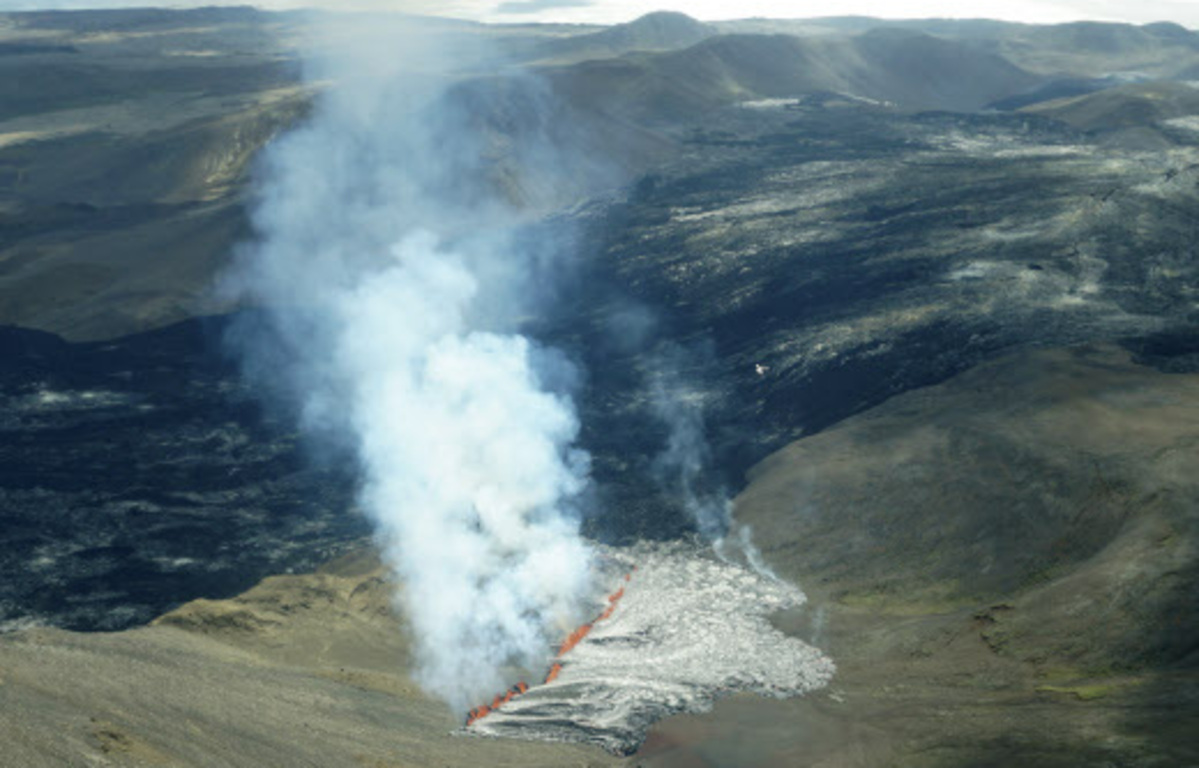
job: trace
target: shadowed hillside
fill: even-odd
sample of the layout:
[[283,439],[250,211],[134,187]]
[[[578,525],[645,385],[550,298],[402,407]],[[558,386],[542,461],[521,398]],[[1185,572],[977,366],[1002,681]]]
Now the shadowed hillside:
[[1029,87],[1035,79],[1000,58],[929,36],[902,32],[880,31],[855,38],[802,38],[780,35],[725,35],[709,39],[684,51],[585,63],[551,73],[559,90],[579,102],[598,92],[606,97],[592,108],[650,124],[697,120],[704,112],[733,103],[760,99],[796,97],[816,92],[835,91],[920,109],[970,110]]
[[981,19],[938,19],[890,20],[865,17],[829,17],[791,21],[758,20],[727,22],[715,25],[723,31],[769,33],[776,32],[806,36],[855,35],[881,28],[913,31],[960,42],[976,49],[1001,55],[1023,69],[1048,77],[1098,77],[1121,72],[1136,72],[1146,76],[1170,76],[1186,62],[1194,63],[1199,55],[1199,35],[1178,25],[1166,22],[1142,25],[1096,22],[1078,22],[1055,25],[1037,25]]
[[1160,82],[1122,86],[1083,96],[1043,102],[1026,108],[1026,111],[1059,120],[1081,130],[1097,133],[1107,133],[1133,128],[1160,125],[1179,118],[1199,115],[1199,89],[1193,85],[1173,82]]

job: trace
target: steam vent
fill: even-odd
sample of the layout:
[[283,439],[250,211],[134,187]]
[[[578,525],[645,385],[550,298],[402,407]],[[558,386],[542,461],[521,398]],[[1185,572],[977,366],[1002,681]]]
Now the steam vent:
[[615,754],[633,754],[655,722],[672,714],[706,712],[719,697],[744,692],[785,699],[827,686],[835,671],[834,662],[815,648],[774,628],[767,618],[775,612],[802,607],[806,598],[800,590],[738,563],[719,560],[710,549],[677,543],[608,550],[610,582],[619,586],[598,608],[597,618],[573,631],[558,649],[543,683],[507,694],[471,712],[465,731],[475,735],[524,739],[594,743]]

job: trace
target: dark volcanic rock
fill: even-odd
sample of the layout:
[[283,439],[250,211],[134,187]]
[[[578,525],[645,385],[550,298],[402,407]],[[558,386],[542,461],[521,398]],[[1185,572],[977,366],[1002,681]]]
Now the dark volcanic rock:
[[763,443],[822,428],[891,395],[946,378],[1006,348],[1132,337],[1189,322],[1196,269],[1190,242],[1199,223],[1194,217],[1199,154],[1187,147],[1167,156],[1131,153],[1094,157],[1081,137],[1061,125],[1033,117],[927,114],[905,119],[861,108],[844,115],[821,109],[795,114],[786,126],[736,142],[701,136],[679,173],[660,174],[596,225],[606,244],[599,266],[622,291],[660,312],[675,338],[707,338],[715,347],[720,390],[739,422],[749,418]]
[[194,321],[155,332],[99,344],[68,344],[50,334],[7,328],[0,335],[0,628],[43,623],[75,629],[117,629],[144,622],[190,598],[234,595],[268,574],[313,567],[366,534],[365,522],[352,512],[350,472],[332,465],[316,469],[288,427],[268,416],[213,349],[221,323]]
[[554,337],[586,360],[592,383],[583,421],[602,487],[619,499],[614,515],[633,531],[648,519],[661,531],[672,516],[628,479],[650,473],[650,457],[665,444],[665,434],[650,415],[644,386],[660,363],[655,351],[664,339],[694,351],[685,371],[704,405],[722,483],[738,488],[744,470],[773,450],[913,388],[934,384],[1014,348],[1139,338],[1194,325],[1196,211],[1199,152],[1182,144],[1169,153],[1093,152],[1085,137],[1056,122],[1024,115],[965,116],[933,112],[904,118],[881,108],[846,103],[744,111],[745,117],[696,134],[690,152],[677,165],[636,185],[625,203],[593,212],[589,230],[600,254]]

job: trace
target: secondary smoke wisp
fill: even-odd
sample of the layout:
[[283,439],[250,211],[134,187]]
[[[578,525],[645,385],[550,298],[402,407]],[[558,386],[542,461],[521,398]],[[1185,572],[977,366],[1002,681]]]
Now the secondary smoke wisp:
[[679,345],[667,344],[662,352],[654,356],[648,379],[651,412],[667,432],[665,446],[654,461],[654,471],[659,483],[679,498],[701,537],[711,543],[716,554],[725,562],[738,557],[761,576],[778,580],[752,541],[752,528],[734,522],[732,498],[716,476],[711,448],[706,437],[703,393],[692,383],[697,377],[684,375],[685,367],[694,367],[695,356]]
[[588,482],[588,456],[574,447],[579,427],[569,391],[575,375],[565,358],[519,334],[518,318],[536,309],[547,258],[516,246],[522,216],[497,183],[488,159],[493,137],[447,95],[454,82],[419,29],[357,38],[348,60],[325,52],[311,76],[333,80],[304,126],[280,138],[266,151],[253,219],[258,241],[244,249],[227,282],[239,297],[264,308],[254,325],[242,326],[237,340],[252,378],[293,402],[308,433],[336,438],[353,451],[362,475],[361,506],[377,524],[385,559],[401,579],[403,607],[416,637],[417,679],[458,710],[505,685],[504,666],[536,666],[560,631],[576,620],[579,598],[586,593],[591,554],[578,532],[578,502]]
[[665,445],[655,460],[653,468],[658,481],[665,489],[678,497],[703,537],[714,542],[727,536],[731,523],[731,503],[725,489],[712,481],[712,455],[705,433],[703,394],[690,383],[693,377],[685,376],[683,369],[692,360],[687,351],[677,345],[669,344],[659,354],[655,355],[647,377],[651,412],[667,431]]

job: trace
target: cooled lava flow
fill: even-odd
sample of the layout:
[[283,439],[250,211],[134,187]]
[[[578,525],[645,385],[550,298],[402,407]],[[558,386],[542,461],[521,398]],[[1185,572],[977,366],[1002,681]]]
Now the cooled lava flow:
[[[608,619],[614,612],[625,592],[623,586],[607,597],[608,606],[595,620],[583,624],[573,631],[562,644],[554,657],[560,659],[574,648],[584,639],[597,623]],[[520,682],[504,693],[496,696],[490,704],[485,704],[470,710],[464,722],[467,727],[487,716],[515,698],[527,692],[530,688],[526,683]],[[548,671],[543,684],[552,683],[562,671],[564,664],[560,661],[554,661]],[[624,581],[630,582],[632,573],[625,573]],[[634,565],[631,571],[637,570]]]

